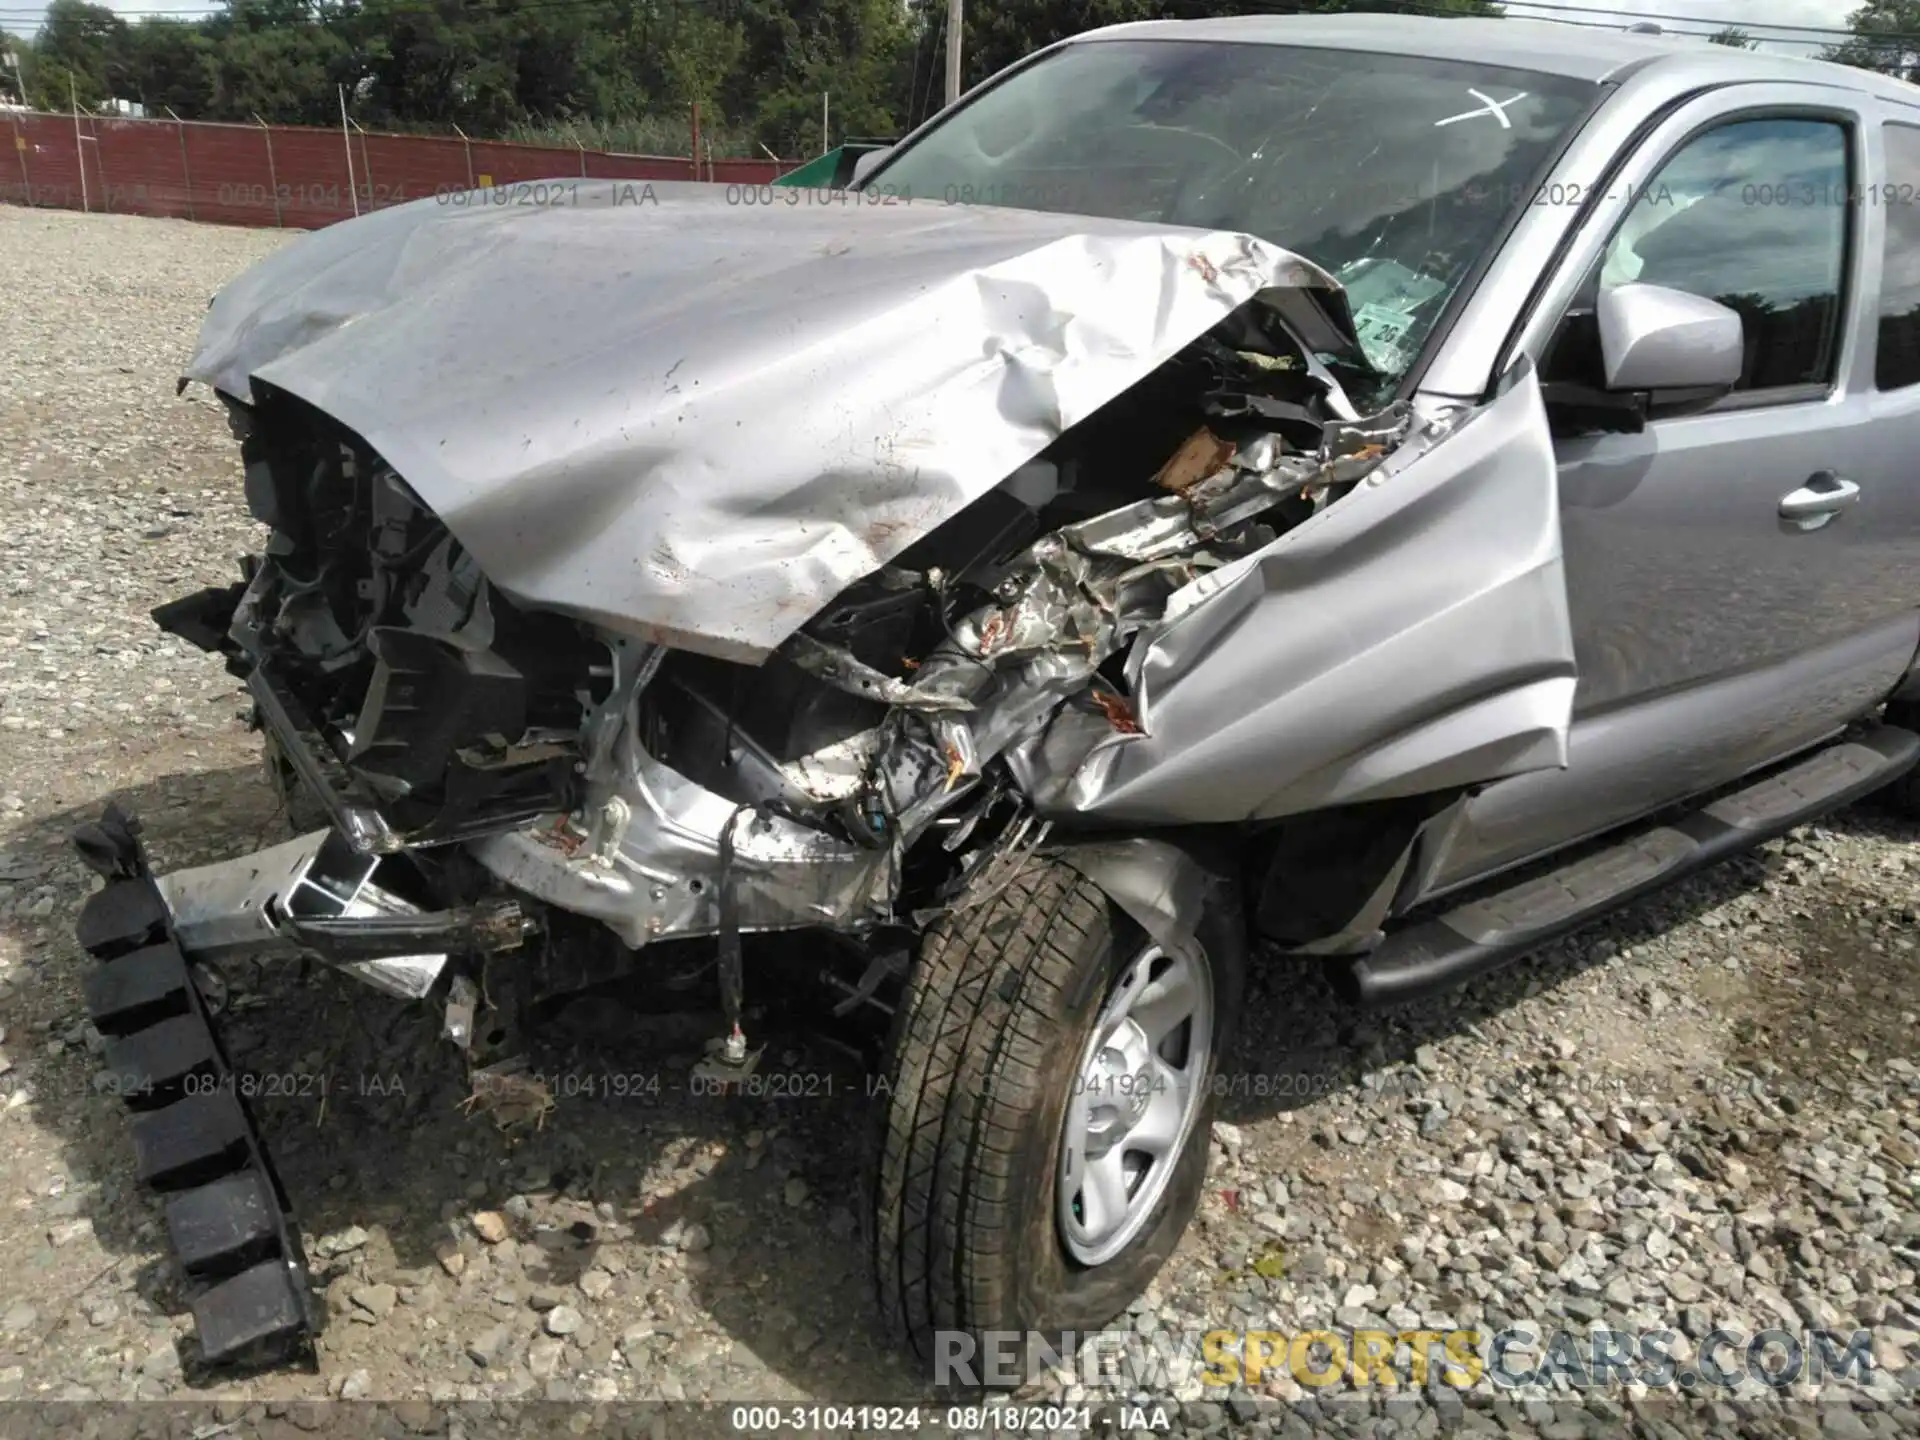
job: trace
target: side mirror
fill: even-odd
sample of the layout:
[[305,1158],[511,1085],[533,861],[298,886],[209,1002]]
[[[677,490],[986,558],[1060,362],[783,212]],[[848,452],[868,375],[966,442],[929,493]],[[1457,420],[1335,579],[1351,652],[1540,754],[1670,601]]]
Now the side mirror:
[[849,182],[849,188],[857,188],[860,184],[891,152],[892,145],[863,152],[855,161]]
[[1603,290],[1597,300],[1597,319],[1606,386],[1609,391],[1707,391],[1715,398],[1731,390],[1738,381],[1744,362],[1744,335],[1740,315],[1725,305],[1687,292],[1650,284],[1630,283]]

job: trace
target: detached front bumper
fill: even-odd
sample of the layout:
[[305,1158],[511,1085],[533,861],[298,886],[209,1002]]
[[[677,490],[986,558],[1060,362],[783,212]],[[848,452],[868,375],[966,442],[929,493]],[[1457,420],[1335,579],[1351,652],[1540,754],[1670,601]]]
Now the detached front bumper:
[[164,1196],[168,1238],[189,1281],[199,1288],[191,1306],[202,1356],[210,1364],[273,1364],[307,1351],[323,1320],[309,1285],[306,1260],[284,1194],[188,967],[191,956],[138,839],[138,823],[113,806],[74,837],[85,859],[108,882],[83,908],[77,925],[80,944],[100,963],[85,982],[89,1016],[108,1042],[108,1072],[131,1111],[138,1178]]
[[515,901],[503,900],[446,910],[423,910],[378,882],[385,861],[357,853],[337,831],[320,831],[235,859],[155,877],[140,842],[138,822],[114,806],[75,833],[75,846],[106,883],[84,906],[77,925],[79,944],[99,962],[85,983],[90,1018],[107,1041],[108,1074],[132,1112],[138,1178],[165,1197],[168,1237],[188,1280],[200,1289],[191,1306],[203,1357],[213,1365],[273,1364],[298,1357],[320,1327],[290,1209],[193,974],[194,965],[234,957],[316,957],[396,997],[421,998],[433,990],[454,955],[512,949],[533,929]]

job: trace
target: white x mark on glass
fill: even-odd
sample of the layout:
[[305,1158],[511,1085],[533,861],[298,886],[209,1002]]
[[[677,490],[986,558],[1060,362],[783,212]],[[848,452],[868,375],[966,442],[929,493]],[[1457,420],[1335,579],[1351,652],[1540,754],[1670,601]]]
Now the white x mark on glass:
[[1482,107],[1435,121],[1435,129],[1483,115],[1490,115],[1497,119],[1502,129],[1512,129],[1512,124],[1505,113],[1506,108],[1526,97],[1529,92],[1520,92],[1506,101],[1497,102],[1481,91],[1469,87],[1469,94],[1482,102]]

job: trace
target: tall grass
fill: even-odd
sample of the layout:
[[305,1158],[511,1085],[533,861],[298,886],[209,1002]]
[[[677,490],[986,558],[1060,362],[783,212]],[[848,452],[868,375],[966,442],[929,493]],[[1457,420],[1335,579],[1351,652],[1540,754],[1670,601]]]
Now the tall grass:
[[[691,144],[690,115],[684,111],[617,120],[591,120],[520,122],[510,125],[504,139],[517,142],[655,155],[688,156]],[[703,121],[701,129],[702,158],[767,158],[748,131],[734,127],[713,128]]]

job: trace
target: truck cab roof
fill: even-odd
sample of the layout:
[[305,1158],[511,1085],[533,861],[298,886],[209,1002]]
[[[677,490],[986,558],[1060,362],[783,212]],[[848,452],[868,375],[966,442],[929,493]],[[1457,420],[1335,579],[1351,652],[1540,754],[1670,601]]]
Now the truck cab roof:
[[1112,39],[1164,39],[1295,46],[1463,60],[1612,84],[1645,72],[1657,72],[1677,89],[1746,82],[1793,82],[1834,86],[1866,92],[1897,103],[1920,104],[1920,87],[1880,74],[1822,60],[1709,44],[1700,36],[1667,35],[1547,21],[1465,16],[1455,18],[1375,13],[1221,17],[1186,21],[1147,21],[1108,27],[1083,35],[1074,43]]

